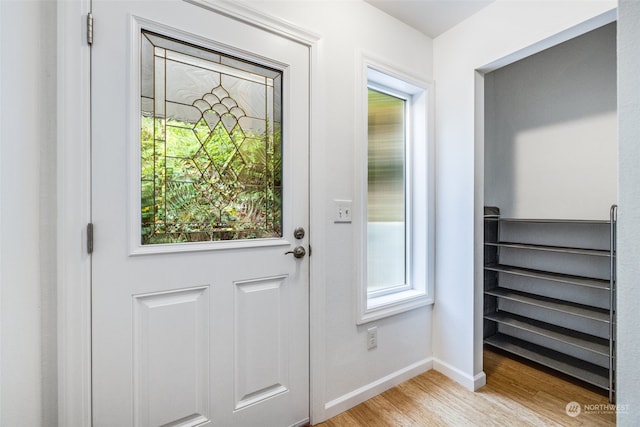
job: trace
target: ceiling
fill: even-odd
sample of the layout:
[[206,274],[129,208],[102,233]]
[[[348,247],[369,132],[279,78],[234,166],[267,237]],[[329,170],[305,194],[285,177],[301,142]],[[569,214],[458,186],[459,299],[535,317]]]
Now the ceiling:
[[434,38],[466,19],[491,3],[496,0],[364,0],[368,3],[405,23],[410,26],[415,28],[430,37]]

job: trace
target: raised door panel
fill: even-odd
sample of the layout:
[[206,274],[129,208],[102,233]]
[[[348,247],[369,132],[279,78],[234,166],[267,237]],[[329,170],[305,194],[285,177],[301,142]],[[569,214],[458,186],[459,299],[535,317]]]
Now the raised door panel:
[[134,407],[135,425],[141,427],[173,425],[189,426],[201,425],[210,419],[209,367],[211,360],[209,341],[209,287],[133,296],[134,319]]

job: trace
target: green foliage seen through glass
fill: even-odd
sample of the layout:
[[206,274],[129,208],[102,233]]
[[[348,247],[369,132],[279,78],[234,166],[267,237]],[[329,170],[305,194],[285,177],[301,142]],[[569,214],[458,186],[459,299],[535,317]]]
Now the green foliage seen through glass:
[[229,133],[221,121],[212,129],[202,120],[194,125],[187,123],[143,116],[141,126],[141,193],[142,242],[146,244],[281,237],[281,148],[279,131],[271,131],[272,139],[266,135],[248,135],[237,125]]

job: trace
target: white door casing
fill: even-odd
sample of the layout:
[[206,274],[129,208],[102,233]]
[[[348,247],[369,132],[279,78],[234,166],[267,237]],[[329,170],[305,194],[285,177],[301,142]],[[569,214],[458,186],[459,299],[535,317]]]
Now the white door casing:
[[[308,237],[294,239],[293,228],[301,226],[309,230],[308,167],[309,133],[309,47],[275,32],[248,24],[200,6],[178,1],[92,2],[98,34],[92,48],[92,214],[96,243],[92,261],[92,341],[93,421],[95,426],[224,425],[262,425],[284,426],[302,423],[309,418],[309,257],[298,259],[284,253],[298,245],[308,247]],[[139,244],[140,198],[139,146],[140,142],[139,69],[140,32],[142,28],[269,66],[283,71],[283,238],[146,247]]]

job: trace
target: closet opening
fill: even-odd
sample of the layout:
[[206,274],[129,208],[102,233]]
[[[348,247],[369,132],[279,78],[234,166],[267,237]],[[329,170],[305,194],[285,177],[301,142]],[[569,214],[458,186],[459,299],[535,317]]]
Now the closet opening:
[[[485,351],[494,351],[523,360],[598,392],[615,403],[615,274],[617,175],[616,23],[614,22],[484,74],[484,146],[483,289],[483,341]],[[492,372],[486,372],[489,381]]]

